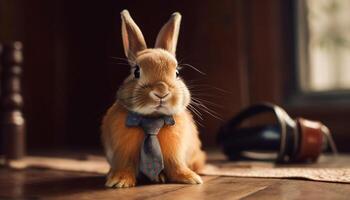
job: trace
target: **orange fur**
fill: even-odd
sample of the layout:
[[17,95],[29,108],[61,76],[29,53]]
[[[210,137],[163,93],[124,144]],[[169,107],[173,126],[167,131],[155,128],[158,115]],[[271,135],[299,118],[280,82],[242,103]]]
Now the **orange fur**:
[[[132,19],[128,11],[124,10],[121,14],[122,18],[122,35],[125,53],[132,67],[132,72],[119,89],[117,95],[117,102],[111,106],[104,118],[102,124],[102,138],[110,168],[107,178],[106,186],[111,187],[130,187],[135,185],[137,180],[139,170],[140,150],[144,137],[143,129],[136,127],[126,127],[125,123],[128,111],[132,111],[144,115],[172,115],[175,120],[175,126],[164,126],[159,132],[157,136],[161,147],[164,161],[164,169],[158,180],[164,182],[165,178],[170,181],[184,183],[197,184],[202,182],[201,178],[194,172],[201,168],[205,162],[205,154],[201,149],[201,145],[198,135],[198,131],[191,114],[186,108],[191,103],[191,96],[189,91],[182,79],[178,77],[178,65],[175,55],[177,39],[179,31],[181,16],[179,13],[174,13],[158,34],[155,49],[147,49],[142,33],[136,24]],[[132,74],[137,72],[138,69],[138,75]]]
[[[144,136],[141,128],[133,127],[126,127],[125,123],[127,112],[125,108],[115,103],[108,111],[103,120],[102,127],[102,139],[105,147],[107,158],[111,166],[106,186],[114,186],[120,184],[125,187],[136,185],[136,178],[138,174],[138,165],[141,145]],[[176,122],[175,126],[166,126],[161,129],[158,136],[162,151],[165,165],[164,171],[167,179],[172,182],[193,183],[201,182],[200,178],[191,170],[197,170],[202,167],[205,161],[205,156],[200,148],[201,144],[198,136],[198,132],[191,115],[188,111],[173,115]]]

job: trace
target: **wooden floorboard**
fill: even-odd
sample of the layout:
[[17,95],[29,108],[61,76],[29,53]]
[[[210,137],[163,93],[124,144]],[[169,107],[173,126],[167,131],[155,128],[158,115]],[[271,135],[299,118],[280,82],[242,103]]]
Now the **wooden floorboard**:
[[167,200],[178,199],[218,199],[222,200],[231,199],[240,199],[248,195],[264,189],[269,185],[273,183],[273,180],[265,181],[253,181],[246,184],[242,184],[242,183],[239,179],[230,177],[217,177],[214,179],[208,180],[202,185],[196,185],[185,187],[180,190],[178,190],[159,196],[154,199],[163,199]]
[[336,199],[350,199],[350,184],[345,184],[329,183],[299,180],[275,179],[241,178],[229,177],[207,176],[203,177],[205,183],[201,185],[169,184],[155,184],[141,185],[133,188],[125,189],[108,189],[104,187],[104,177],[100,175],[95,175],[84,173],[68,172],[38,169],[12,170],[2,168],[0,171],[0,200],[23,199],[60,199],[64,200],[91,199],[116,199],[120,200],[127,199],[138,199],[143,200],[154,199],[171,200],[212,199],[216,200],[237,199],[251,200],[258,199],[266,200],[283,199]]
[[319,182],[308,181],[298,180],[279,180],[279,181],[262,190],[242,198],[242,200],[257,200],[255,199],[264,200],[269,200],[292,199],[305,199],[310,200],[308,199],[323,200],[350,200],[350,185],[348,184],[331,183]]

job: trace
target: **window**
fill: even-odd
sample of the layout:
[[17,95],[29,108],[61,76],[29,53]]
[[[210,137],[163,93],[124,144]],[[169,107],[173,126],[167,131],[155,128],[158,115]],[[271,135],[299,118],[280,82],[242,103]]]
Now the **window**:
[[325,92],[350,90],[350,0],[299,0],[297,17],[298,37],[298,44],[299,68],[298,73],[300,89],[304,92]]

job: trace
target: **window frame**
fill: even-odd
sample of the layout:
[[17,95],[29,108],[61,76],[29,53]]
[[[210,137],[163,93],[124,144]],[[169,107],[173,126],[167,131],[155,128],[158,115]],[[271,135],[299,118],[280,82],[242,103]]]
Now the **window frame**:
[[315,91],[309,91],[303,90],[303,82],[305,78],[300,77],[302,68],[307,73],[303,75],[307,77],[308,69],[308,65],[309,61],[307,56],[308,48],[307,42],[308,40],[308,31],[306,17],[306,7],[305,0],[298,0],[294,1],[293,10],[293,25],[294,39],[293,43],[294,49],[294,64],[292,64],[289,70],[290,78],[285,80],[287,81],[286,86],[291,92],[285,95],[285,104],[289,107],[302,107],[307,109],[309,107],[318,107],[322,108],[323,106],[328,105],[339,107],[350,110],[350,90]]

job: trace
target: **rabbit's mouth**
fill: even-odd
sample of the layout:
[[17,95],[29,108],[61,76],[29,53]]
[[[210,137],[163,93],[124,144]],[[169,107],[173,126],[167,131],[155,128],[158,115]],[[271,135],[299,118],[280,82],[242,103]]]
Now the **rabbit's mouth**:
[[165,105],[164,104],[160,102],[155,108],[155,111],[167,110]]
[[169,109],[165,104],[164,102],[160,101],[158,105],[154,107],[154,112],[157,113],[165,114],[169,114]]
[[154,110],[159,110],[166,107],[167,102],[168,101],[163,98],[159,98],[157,99],[153,99],[155,100],[155,104],[156,104],[154,108],[156,109]]

